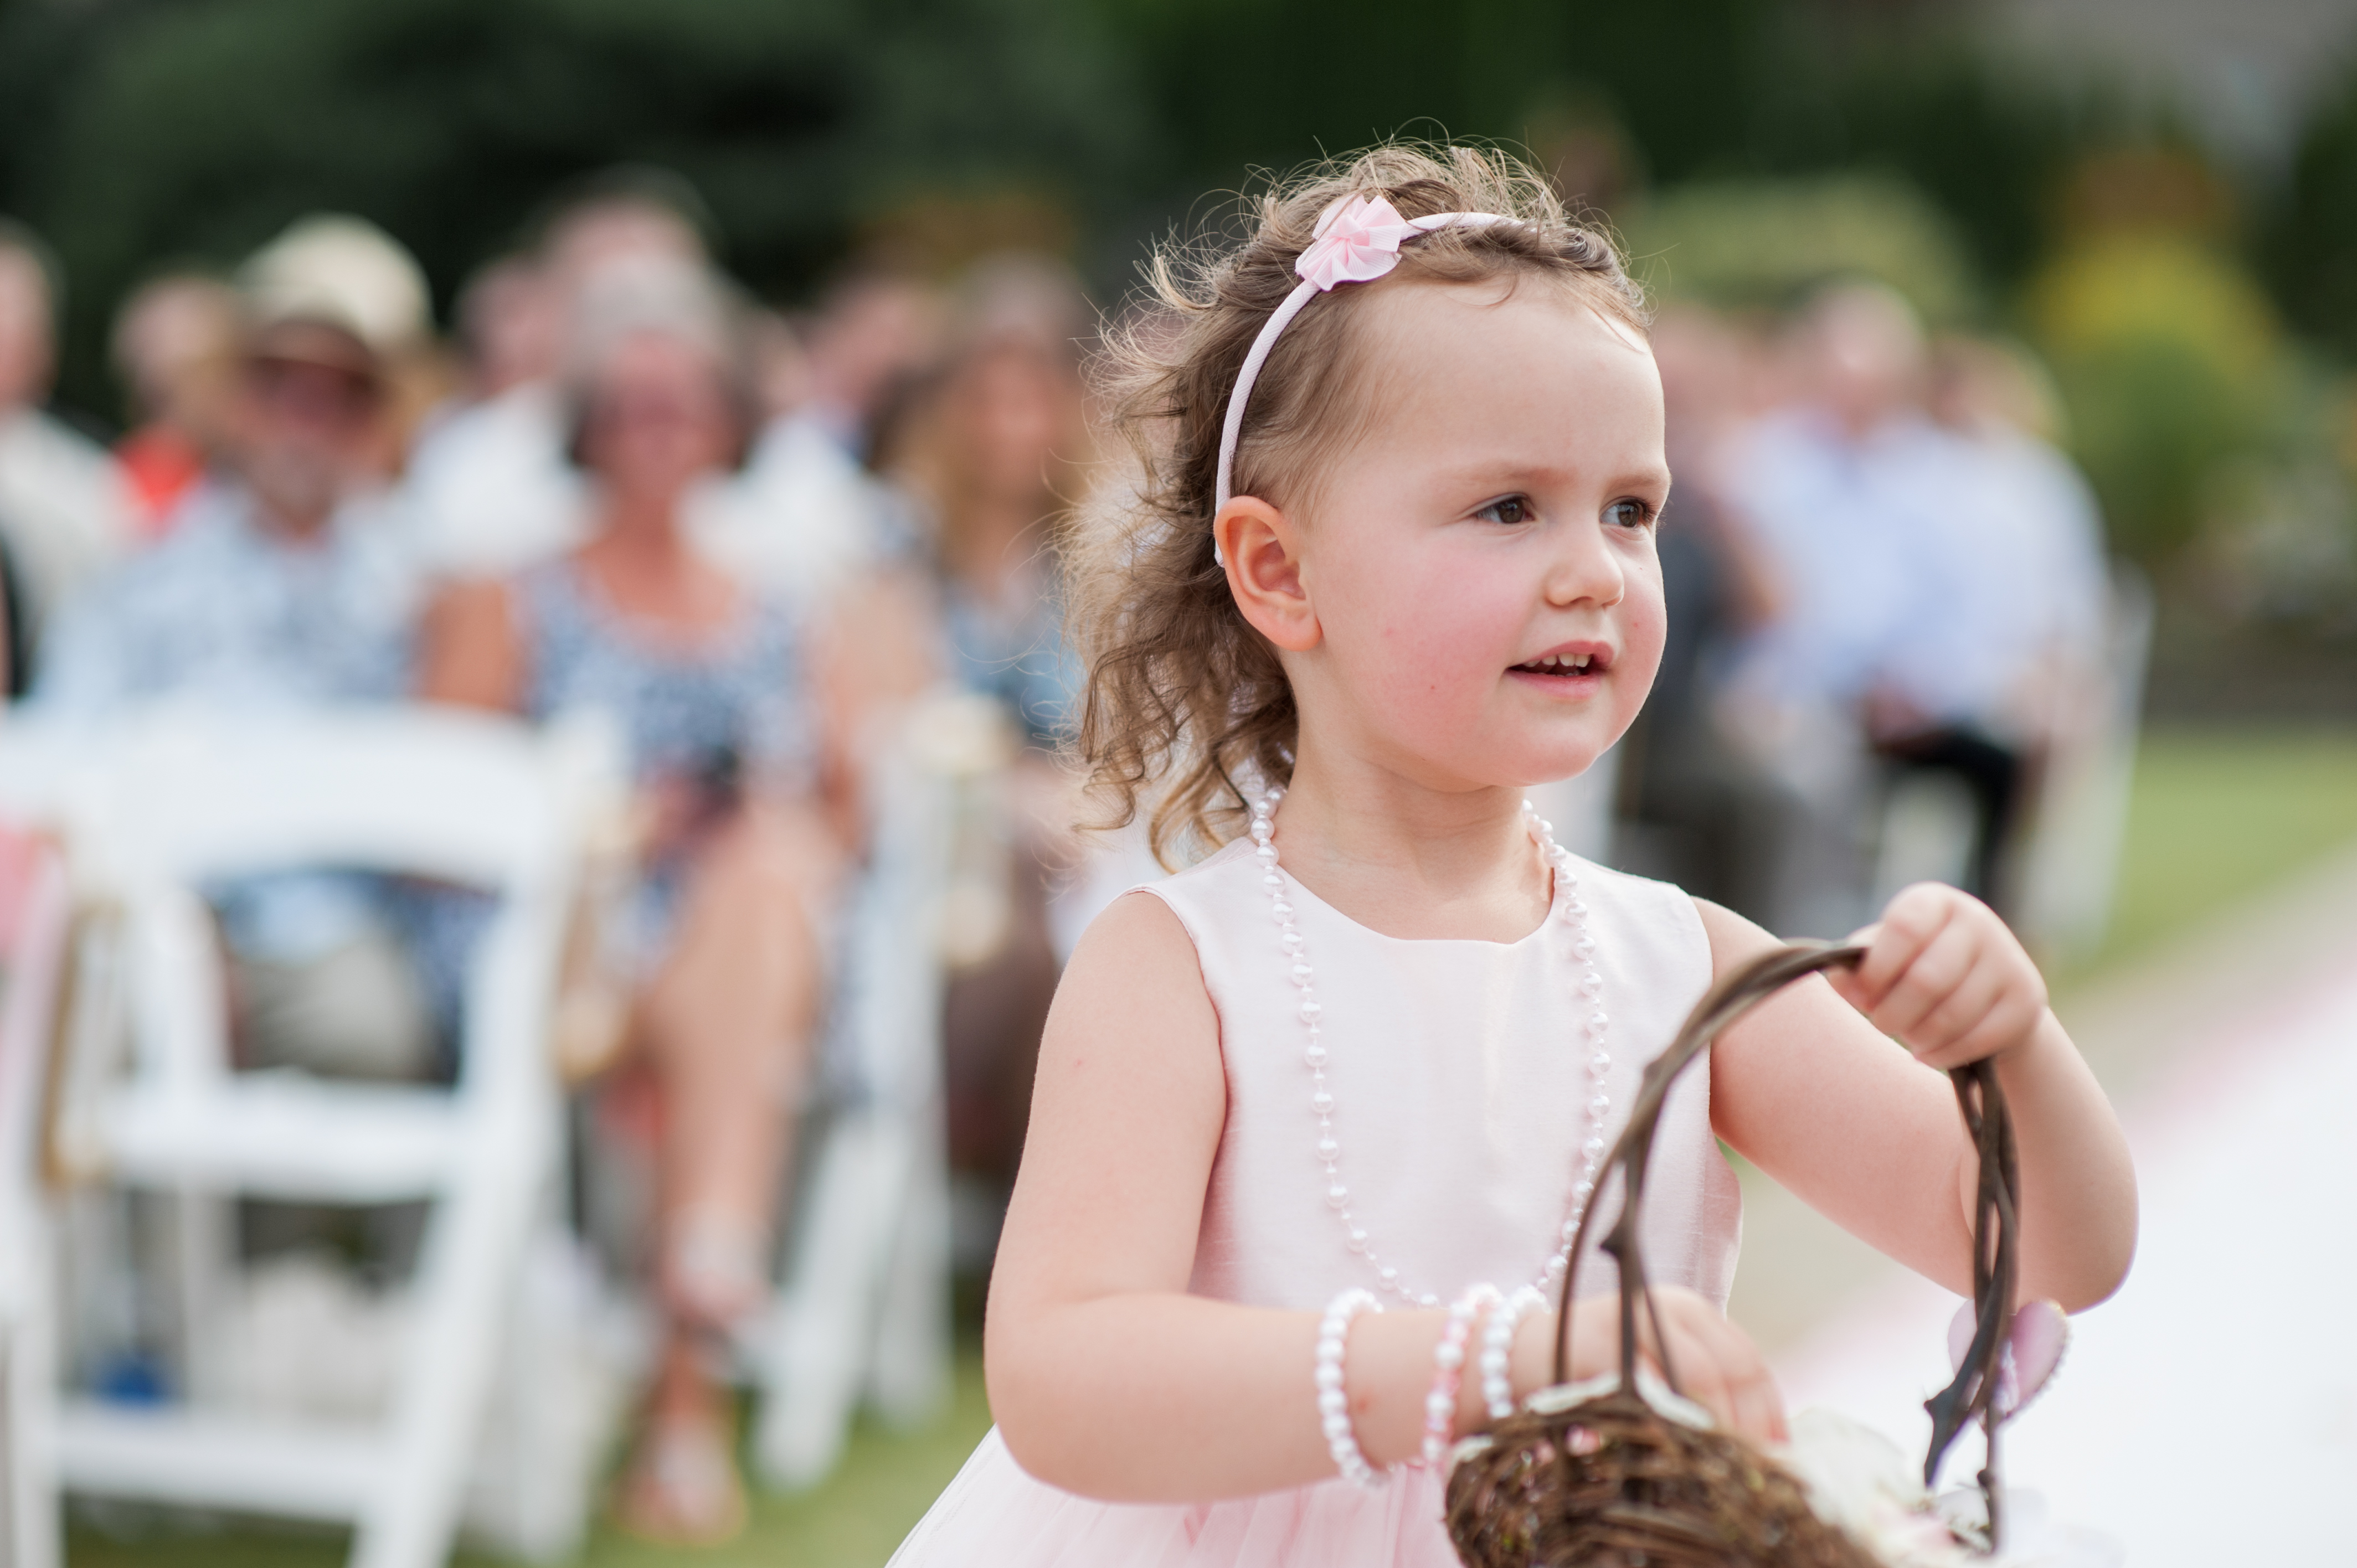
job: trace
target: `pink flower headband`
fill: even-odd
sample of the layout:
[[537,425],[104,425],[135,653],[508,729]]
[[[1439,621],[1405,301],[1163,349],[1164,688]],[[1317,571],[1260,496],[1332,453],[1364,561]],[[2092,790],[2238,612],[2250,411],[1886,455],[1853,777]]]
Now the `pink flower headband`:
[[1401,243],[1414,236],[1449,227],[1482,228],[1513,220],[1495,213],[1444,212],[1408,220],[1384,197],[1360,195],[1331,206],[1316,225],[1313,241],[1297,258],[1294,270],[1303,280],[1269,317],[1245,358],[1228,403],[1218,459],[1215,511],[1231,499],[1232,467],[1244,411],[1255,381],[1278,337],[1313,296],[1342,284],[1375,281],[1397,266]]

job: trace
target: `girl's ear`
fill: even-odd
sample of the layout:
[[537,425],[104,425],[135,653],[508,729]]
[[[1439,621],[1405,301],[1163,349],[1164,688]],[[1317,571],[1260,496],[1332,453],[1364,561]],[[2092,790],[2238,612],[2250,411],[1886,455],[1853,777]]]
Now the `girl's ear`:
[[1257,497],[1233,497],[1215,518],[1213,531],[1232,594],[1246,621],[1281,650],[1302,653],[1318,645],[1323,634],[1303,577],[1298,528],[1281,511]]

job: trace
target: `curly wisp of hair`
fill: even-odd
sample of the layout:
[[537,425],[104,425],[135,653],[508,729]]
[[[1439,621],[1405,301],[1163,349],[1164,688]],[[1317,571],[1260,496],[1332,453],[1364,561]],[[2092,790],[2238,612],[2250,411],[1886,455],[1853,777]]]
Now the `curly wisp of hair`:
[[1233,467],[1234,492],[1284,507],[1309,504],[1318,483],[1365,431],[1376,404],[1366,375],[1365,300],[1402,280],[1468,285],[1548,281],[1596,312],[1641,332],[1645,303],[1608,236],[1572,219],[1547,179],[1510,156],[1485,147],[1388,145],[1278,180],[1243,208],[1239,239],[1163,244],[1147,263],[1141,306],[1108,333],[1092,368],[1100,403],[1133,461],[1079,516],[1066,549],[1065,577],[1071,636],[1089,672],[1072,742],[1102,829],[1125,828],[1146,809],[1153,853],[1166,865],[1232,838],[1247,813],[1243,779],[1280,785],[1290,779],[1298,719],[1293,693],[1275,650],[1243,618],[1215,553],[1212,532],[1217,460],[1227,403],[1254,338],[1298,283],[1293,266],[1327,209],[1351,195],[1383,195],[1407,219],[1450,211],[1496,213],[1515,222],[1442,229],[1409,241],[1394,273],[1377,284],[1341,286],[1312,301],[1278,339],[1254,387]]

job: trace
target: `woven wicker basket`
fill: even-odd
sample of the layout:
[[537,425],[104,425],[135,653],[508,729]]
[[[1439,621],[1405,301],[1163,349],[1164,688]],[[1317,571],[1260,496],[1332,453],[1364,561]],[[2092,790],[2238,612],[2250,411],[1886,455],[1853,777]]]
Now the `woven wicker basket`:
[[[1620,1265],[1620,1374],[1574,1390],[1566,1385],[1575,1269],[1566,1273],[1554,1359],[1553,1383],[1486,1436],[1459,1444],[1447,1487],[1448,1532],[1468,1568],[1876,1568],[1867,1551],[1813,1511],[1804,1485],[1760,1449],[1713,1426],[1675,1392],[1676,1369],[1660,1350],[1663,1391],[1640,1361],[1640,1321],[1651,1322],[1655,1346],[1663,1345],[1640,1247],[1639,1224],[1653,1136],[1670,1085],[1723,1029],[1790,983],[1824,969],[1857,963],[1863,950],[1811,943],[1781,947],[1728,977],[1701,1000],[1671,1046],[1646,1069],[1629,1124],[1605,1167],[1621,1173],[1624,1202],[1600,1245]],[[1928,1402],[1934,1428],[1924,1472],[1927,1486],[1964,1424],[1978,1417],[1987,1431],[1989,1462],[1979,1477],[1997,1538],[1996,1419],[1990,1408],[2016,1280],[2018,1173],[2009,1118],[1992,1067],[1982,1061],[1950,1074],[1981,1163],[1974,1252],[1976,1329],[1956,1380]],[[1602,1183],[1581,1223],[1572,1256],[1583,1256]]]

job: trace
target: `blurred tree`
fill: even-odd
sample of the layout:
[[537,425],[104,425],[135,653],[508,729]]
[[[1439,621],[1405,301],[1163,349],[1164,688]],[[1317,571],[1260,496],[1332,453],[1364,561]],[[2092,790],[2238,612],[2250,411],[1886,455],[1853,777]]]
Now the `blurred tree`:
[[52,232],[78,283],[67,375],[74,397],[108,403],[98,352],[104,314],[143,269],[181,257],[228,263],[302,210],[335,207],[374,219],[415,247],[442,295],[567,178],[622,160],[675,167],[705,193],[726,238],[729,263],[766,292],[801,287],[878,216],[936,198],[1044,199],[1069,209],[1091,279],[1109,294],[1126,281],[1143,233],[1215,213],[1200,194],[1394,134],[1482,136],[1529,145],[1607,210],[1648,182],[1860,170],[1902,177],[1950,214],[1972,271],[2001,288],[2018,282],[2049,247],[2050,189],[2113,113],[2050,65],[1994,56],[1975,42],[1969,0],[1361,0],[1344,11],[1310,0],[0,0],[0,203]]
[[518,238],[522,220],[569,178],[622,161],[654,163],[683,174],[712,207],[731,266],[764,291],[803,287],[833,260],[863,219],[931,194],[1017,188],[1080,205],[1120,186],[1146,134],[1119,55],[1067,0],[0,0],[0,130],[7,134],[0,199],[51,235],[75,276],[68,390],[88,405],[108,403],[97,352],[110,306],[145,268],[181,257],[229,263],[303,211],[333,208],[373,219],[414,248],[444,298],[468,267]]
[[1944,209],[1975,272],[2006,284],[2026,276],[2050,247],[2053,188],[2088,147],[2117,133],[2131,113],[2099,83],[2065,75],[2049,62],[2005,54],[1937,10],[1909,24],[1836,29],[1826,11],[1802,12],[1782,41],[1787,68],[1776,74],[1755,135],[1760,166],[1782,171],[1863,168],[1899,176]]
[[[53,166],[58,157],[59,133],[70,87],[102,39],[107,20],[135,9],[131,5],[98,0],[76,6],[38,0],[0,0],[0,213],[46,228],[47,214],[38,210],[31,191],[41,172]],[[67,258],[67,311],[90,314],[91,282],[73,257]]]
[[2295,153],[2287,188],[2266,237],[2269,273],[2295,321],[2330,343],[2344,357],[2357,360],[2357,57],[2353,57],[2337,89],[2321,97]]
[[1886,177],[1835,176],[1813,177],[1708,179],[1688,182],[1631,209],[1622,226],[1633,269],[1653,292],[1744,309],[1785,309],[1811,287],[1839,276],[1871,276],[1899,290],[1932,321],[1945,323],[1974,315],[1984,303],[1966,252],[1949,217],[1910,185]]
[[1157,118],[1171,127],[1172,165],[1162,172],[1176,189],[1232,188],[1249,167],[1282,168],[1396,134],[1525,139],[1534,108],[1573,90],[1618,116],[1661,174],[1676,178],[1740,156],[1791,0],[1665,0],[1643,6],[1562,0],[1361,0],[1342,16],[1315,0],[1090,0],[1107,24],[1129,40]]
[[2254,278],[2224,252],[2179,234],[2123,229],[2088,236],[2068,248],[2034,281],[2027,295],[2028,315],[2040,347],[2054,365],[2069,408],[2073,449],[2102,498],[2115,547],[2153,560],[2191,541],[2222,503],[2220,478],[2279,445],[2296,413],[2298,386],[2273,306]]
[[1396,133],[1496,137],[1547,153],[1567,104],[1582,119],[1617,124],[1649,177],[1665,186],[1700,177],[1856,170],[1889,171],[1927,193],[1953,217],[1973,268],[2003,283],[2020,279],[2046,248],[2049,187],[2119,113],[2105,97],[2038,62],[1992,55],[1968,29],[1971,8],[1932,0],[1866,5],[1826,0],[1659,0],[1641,5],[1587,0],[1361,0],[1340,26],[1332,7],[1311,0],[1091,0],[1108,28],[1127,41],[1170,156],[1156,176],[1173,193],[1234,188],[1251,166],[1280,168]]

